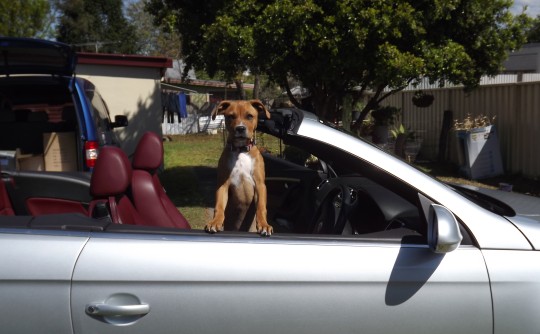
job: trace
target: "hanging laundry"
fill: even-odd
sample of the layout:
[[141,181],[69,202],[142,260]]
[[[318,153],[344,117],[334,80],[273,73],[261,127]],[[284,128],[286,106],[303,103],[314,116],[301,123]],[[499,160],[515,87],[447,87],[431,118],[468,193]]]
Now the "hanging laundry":
[[169,96],[169,101],[168,108],[171,112],[175,114],[179,114],[179,102],[178,95],[175,93],[170,93]]
[[188,117],[187,108],[186,94],[183,92],[182,92],[178,94],[179,108],[179,117],[182,118],[186,118]]

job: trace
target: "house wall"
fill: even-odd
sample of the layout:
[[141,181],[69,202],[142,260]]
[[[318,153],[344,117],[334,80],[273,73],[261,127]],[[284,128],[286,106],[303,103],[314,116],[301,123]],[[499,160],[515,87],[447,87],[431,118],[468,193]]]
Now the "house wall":
[[467,93],[461,88],[432,89],[423,91],[432,94],[436,97],[431,107],[423,108],[416,107],[412,102],[413,91],[404,91],[394,95],[385,100],[384,104],[402,108],[402,123],[422,136],[423,141],[420,158],[432,160],[436,160],[439,153],[439,141],[442,127],[444,111],[451,110],[453,114],[453,119],[463,120],[467,115],[475,116],[482,115],[490,117],[496,117],[494,124],[497,126],[504,169],[506,173],[518,173],[528,177],[540,179],[540,157],[537,146],[540,141],[540,81],[533,81],[535,74],[531,74],[531,79],[524,75],[522,82],[517,82],[519,76],[515,76],[513,83],[487,85],[481,86],[472,92]]
[[510,72],[515,73],[522,72],[526,73],[529,72],[533,72],[537,73],[540,72],[540,43],[534,43],[532,44],[527,44],[522,48],[516,51],[510,53],[508,58],[503,65],[506,72]]
[[139,139],[144,132],[152,131],[162,135],[161,124],[162,116],[161,93],[160,86],[161,72],[160,68],[83,64],[79,64],[76,70],[77,76],[87,78],[95,85],[106,102],[113,120],[115,115],[127,115],[129,123],[128,127],[115,129],[122,143],[122,149],[131,157]]

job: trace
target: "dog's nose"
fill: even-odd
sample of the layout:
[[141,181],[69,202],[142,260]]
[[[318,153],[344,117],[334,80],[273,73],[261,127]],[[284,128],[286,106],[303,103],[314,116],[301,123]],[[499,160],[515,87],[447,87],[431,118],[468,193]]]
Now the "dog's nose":
[[246,131],[246,127],[241,125],[239,127],[238,125],[235,129],[237,133],[244,133]]

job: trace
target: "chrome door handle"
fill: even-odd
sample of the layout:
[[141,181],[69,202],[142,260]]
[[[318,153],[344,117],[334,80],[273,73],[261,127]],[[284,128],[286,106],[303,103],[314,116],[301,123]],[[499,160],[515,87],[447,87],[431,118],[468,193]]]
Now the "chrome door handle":
[[94,304],[88,304],[86,307],[86,313],[90,315],[97,316],[132,316],[137,315],[141,316],[145,315],[150,312],[150,307],[148,304],[128,305],[114,305],[99,303]]

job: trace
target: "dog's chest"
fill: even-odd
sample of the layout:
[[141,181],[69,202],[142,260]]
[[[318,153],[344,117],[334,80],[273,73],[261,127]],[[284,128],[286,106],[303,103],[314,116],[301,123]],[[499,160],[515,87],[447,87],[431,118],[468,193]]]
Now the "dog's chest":
[[254,163],[254,159],[247,153],[234,153],[229,161],[229,168],[231,169],[230,180],[231,184],[235,186],[240,186],[244,182],[248,182],[254,186],[253,173]]

